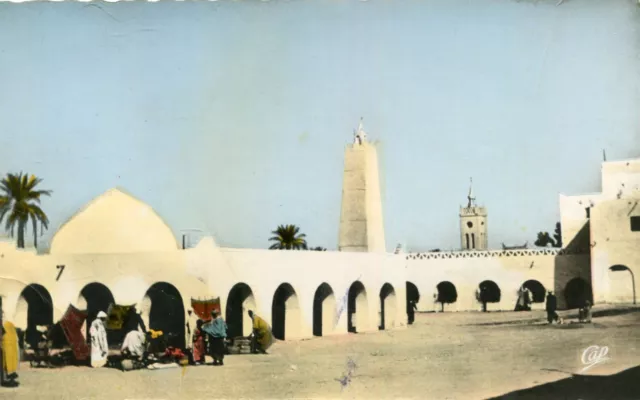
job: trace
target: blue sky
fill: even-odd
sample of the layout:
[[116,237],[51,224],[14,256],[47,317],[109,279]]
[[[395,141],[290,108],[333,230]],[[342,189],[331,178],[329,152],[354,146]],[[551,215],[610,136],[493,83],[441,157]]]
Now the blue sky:
[[478,201],[489,209],[489,245],[533,243],[538,230],[551,230],[558,219],[558,193],[597,192],[603,147],[611,160],[639,156],[640,110],[640,8],[629,0],[568,0],[558,7],[555,1],[430,0],[420,1],[319,1],[83,4],[63,3],[0,4],[0,173],[21,170],[41,176],[54,195],[43,203],[53,225],[44,239],[49,240],[56,228],[89,200],[118,185],[154,207],[175,231],[192,227],[209,231],[223,246],[267,248],[271,229],[288,222],[301,226],[311,244],[337,248],[344,146],[352,140],[352,131],[362,115],[370,138],[379,141],[387,247],[390,251],[399,241],[413,250],[459,247],[458,207],[464,203],[471,175]]

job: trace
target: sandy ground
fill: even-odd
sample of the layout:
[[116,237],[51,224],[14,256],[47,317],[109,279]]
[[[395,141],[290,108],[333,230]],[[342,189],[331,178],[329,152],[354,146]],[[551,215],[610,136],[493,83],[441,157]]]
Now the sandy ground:
[[[32,369],[25,364],[20,371],[21,386],[16,389],[0,389],[0,399],[131,399],[346,398],[378,399],[389,398],[440,399],[480,399],[503,395],[517,390],[565,380],[574,374],[611,375],[640,364],[640,311],[636,310],[618,315],[597,317],[591,325],[566,324],[549,326],[540,322],[545,312],[517,313],[470,313],[418,314],[415,324],[405,329],[371,333],[346,335],[291,342],[278,342],[267,355],[245,355],[227,356],[224,367],[203,366],[160,370],[142,370],[123,373],[117,370],[70,367],[56,370]],[[609,346],[609,360],[582,373],[581,353],[590,345]],[[345,387],[338,381],[348,370],[349,358],[356,364],[351,381]],[[553,392],[544,398],[563,398],[561,394]]]

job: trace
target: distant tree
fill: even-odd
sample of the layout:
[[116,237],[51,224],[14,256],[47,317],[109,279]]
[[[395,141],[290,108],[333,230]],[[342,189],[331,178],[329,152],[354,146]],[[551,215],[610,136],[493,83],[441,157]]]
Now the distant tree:
[[561,224],[557,221],[553,237],[552,239],[551,235],[547,232],[538,232],[536,240],[534,244],[539,247],[548,247],[549,245],[553,247],[560,248],[562,247]]
[[538,232],[536,241],[534,243],[536,246],[541,247],[548,247],[549,245],[554,246],[555,244],[554,240],[551,238],[548,232]]
[[17,174],[8,173],[0,182],[0,223],[6,216],[5,226],[5,230],[10,232],[12,238],[17,227],[17,248],[25,248],[25,234],[29,220],[32,222],[34,239],[34,245],[37,249],[37,227],[39,222],[41,227],[41,232],[48,227],[49,220],[46,214],[40,207],[40,201],[42,196],[50,196],[51,190],[36,190],[36,186],[43,180],[33,175],[25,174],[21,173]]
[[268,240],[275,242],[270,247],[270,249],[291,250],[307,250],[306,234],[299,234],[300,228],[294,225],[279,225],[276,230],[271,233],[275,235]]
[[554,235],[555,242],[555,246],[554,247],[562,248],[562,239],[561,226],[560,222],[557,222],[556,225]]

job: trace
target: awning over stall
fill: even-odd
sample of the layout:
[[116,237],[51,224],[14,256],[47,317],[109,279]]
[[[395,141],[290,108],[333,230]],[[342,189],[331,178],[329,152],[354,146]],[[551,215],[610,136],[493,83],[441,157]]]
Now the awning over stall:
[[211,320],[211,313],[214,309],[221,313],[220,299],[218,296],[217,298],[203,299],[197,299],[191,298],[191,304],[195,314],[201,319],[206,322]]

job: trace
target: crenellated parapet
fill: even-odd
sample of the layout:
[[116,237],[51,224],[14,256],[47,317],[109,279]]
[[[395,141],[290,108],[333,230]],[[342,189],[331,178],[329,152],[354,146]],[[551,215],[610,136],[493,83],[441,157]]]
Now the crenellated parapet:
[[567,255],[579,255],[590,254],[582,250],[558,249],[519,249],[517,250],[499,250],[477,251],[447,251],[437,252],[411,253],[406,255],[406,260],[439,259],[474,258],[489,258],[542,256],[546,255],[550,256]]
[[472,206],[470,207],[460,207],[460,211],[459,216],[461,217],[482,216],[486,217],[488,214],[486,207]]

